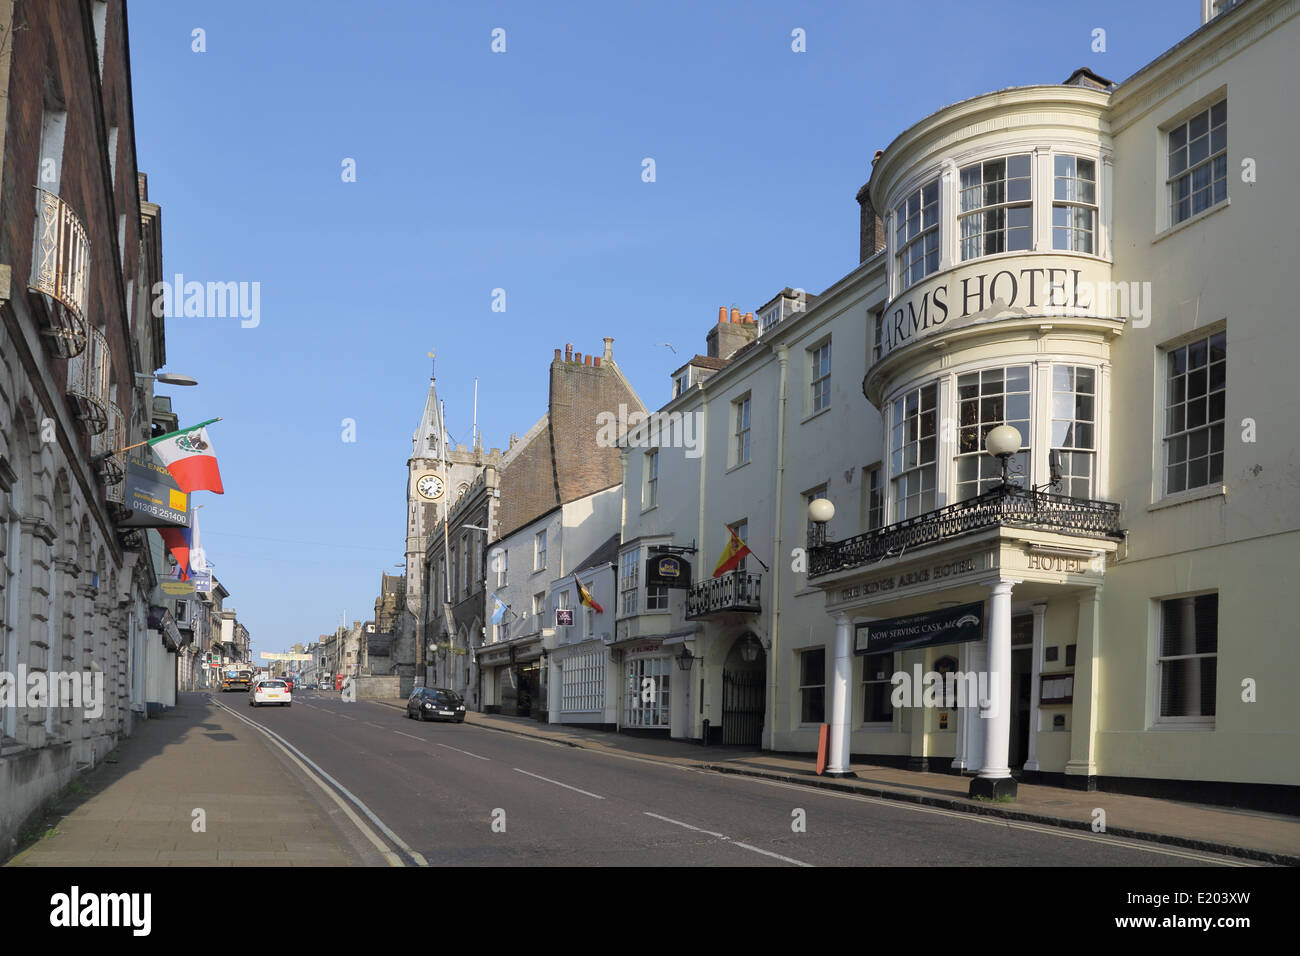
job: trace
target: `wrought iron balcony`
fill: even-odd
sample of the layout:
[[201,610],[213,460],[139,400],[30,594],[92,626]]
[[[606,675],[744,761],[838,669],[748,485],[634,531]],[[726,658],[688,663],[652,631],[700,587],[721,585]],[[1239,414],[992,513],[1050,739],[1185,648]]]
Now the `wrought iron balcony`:
[[125,499],[125,453],[121,451],[125,444],[125,417],[116,403],[109,402],[107,406],[108,427],[101,433],[92,437],[91,446],[92,459],[101,479],[106,484],[106,496],[108,501],[122,504]]
[[867,533],[837,542],[814,543],[809,553],[809,578],[816,577],[873,563],[890,556],[897,557],[910,550],[974,532],[1000,526],[1051,531],[1087,537],[1122,537],[1119,503],[1038,492],[1011,485],[996,487],[976,497],[943,507]]
[[67,359],[84,351],[87,338],[86,308],[90,269],[90,245],[82,221],[59,196],[37,187],[37,219],[30,289],[50,298],[41,311],[41,333],[49,339],[56,354]]
[[757,613],[761,611],[760,598],[761,574],[733,571],[714,578],[710,578],[693,585],[688,593],[686,619],[699,619],[730,612]]
[[89,346],[70,358],[68,364],[67,396],[69,403],[92,436],[102,433],[108,426],[108,407],[110,364],[111,357],[106,336],[101,331],[91,329],[89,337]]

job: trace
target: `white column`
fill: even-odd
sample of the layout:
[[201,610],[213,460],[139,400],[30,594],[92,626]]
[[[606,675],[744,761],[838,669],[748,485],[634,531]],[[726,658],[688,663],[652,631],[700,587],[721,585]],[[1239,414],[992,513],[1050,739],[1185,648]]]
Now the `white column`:
[[985,744],[981,773],[971,782],[971,796],[995,797],[1005,795],[1015,795],[1016,787],[1008,766],[1011,696],[1011,592],[1015,581],[1003,579],[992,584],[988,629],[988,682],[989,700],[981,715]]
[[854,776],[849,768],[852,654],[851,643],[852,625],[847,614],[840,613],[836,618],[836,633],[834,649],[834,670],[831,685],[831,713],[830,746],[826,776]]
[[1033,620],[1033,640],[1031,682],[1031,704],[1029,716],[1028,754],[1024,769],[1028,771],[1036,771],[1040,769],[1037,759],[1037,740],[1040,716],[1039,711],[1043,650],[1045,633],[1044,632],[1046,604],[1039,603],[1032,606]]

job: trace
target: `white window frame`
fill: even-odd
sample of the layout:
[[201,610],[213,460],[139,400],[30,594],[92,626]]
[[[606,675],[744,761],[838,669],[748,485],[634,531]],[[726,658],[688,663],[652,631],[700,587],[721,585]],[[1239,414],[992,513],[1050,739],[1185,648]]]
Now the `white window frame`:
[[[937,379],[908,388],[891,403],[892,408],[887,438],[889,454],[889,507],[895,523],[939,507],[940,452],[942,448],[938,426],[939,414],[943,407],[943,389]],[[933,413],[935,417],[935,428],[932,436],[922,434],[922,417],[926,410],[922,406],[927,388],[933,388],[935,393]],[[914,392],[917,396],[916,439],[908,439],[910,415],[906,413],[906,401]],[[913,474],[917,474],[921,489],[917,495],[900,495],[902,478]],[[923,439],[932,437],[934,442],[934,457],[921,462]],[[917,510],[904,513],[903,502],[914,498],[918,499]],[[916,444],[916,463],[908,466],[907,447]],[[930,508],[926,507],[925,492],[930,494]],[[927,468],[931,479],[929,487],[925,483]]]
[[[1100,207],[1099,198],[1101,164],[1098,157],[1071,153],[1054,153],[1052,157],[1052,215],[1050,247],[1055,251],[1073,252],[1088,255],[1100,255],[1099,238]],[[1092,179],[1085,179],[1079,172],[1080,162],[1092,163]],[[1057,209],[1068,211],[1069,221],[1066,225],[1057,225],[1056,218]],[[1081,212],[1086,213],[1090,221],[1086,228],[1078,226],[1077,216]],[[1078,236],[1085,233],[1089,238],[1091,248],[1079,248]],[[1066,245],[1058,245],[1058,238],[1063,231],[1069,240]],[[1062,161],[1068,161],[1070,165],[1063,175],[1060,169]]]
[[[827,709],[826,647],[821,646],[804,648],[796,652],[798,657],[798,686],[799,726],[816,726],[826,721]],[[822,689],[822,717],[820,721],[814,720],[808,721],[804,719],[805,710],[806,694],[818,688]],[[807,655],[822,653],[822,670],[820,683],[812,682],[805,682],[805,663]]]
[[[1212,595],[1218,598],[1220,592],[1212,591],[1195,594],[1162,598],[1156,601],[1155,666],[1153,712],[1155,723],[1163,725],[1194,725],[1204,727],[1213,727],[1217,718],[1218,702],[1217,686],[1219,646],[1219,632],[1218,621],[1221,602],[1216,613],[1215,652],[1194,652],[1187,654],[1163,654],[1163,642],[1166,604],[1187,601]],[[1216,660],[1215,714],[1176,715],[1166,716],[1161,713],[1161,704],[1166,670],[1165,665],[1176,661],[1212,659]],[[1195,647],[1195,635],[1192,635],[1192,646]]]
[[[1227,425],[1226,408],[1226,325],[1162,347],[1162,434],[1159,485],[1165,498],[1222,486],[1225,469]],[[1204,343],[1206,362],[1195,370],[1204,370],[1206,378],[1206,390],[1194,399],[1188,397],[1193,371],[1190,365],[1194,347]],[[1184,471],[1184,487],[1170,491],[1169,474],[1172,465],[1170,459],[1173,445],[1182,440],[1186,449],[1182,460]],[[1202,458],[1206,460],[1206,481],[1194,485],[1190,483],[1191,462]],[[1205,419],[1202,424],[1188,427],[1192,402],[1201,399],[1205,404]],[[1192,437],[1198,433],[1206,433],[1206,455],[1191,456]],[[1184,372],[1171,378],[1171,360],[1178,351],[1185,354]],[[1182,378],[1183,399],[1175,403],[1171,401],[1175,378]],[[1211,400],[1217,395],[1222,395],[1222,410],[1219,418],[1212,417]],[[1214,388],[1214,369],[1221,361],[1223,369],[1223,382],[1220,388]],[[1174,405],[1180,405],[1183,415],[1181,430],[1173,428],[1177,420]],[[1216,361],[1214,355],[1215,340],[1222,340],[1223,358]],[[1213,478],[1213,459],[1220,456],[1219,477]],[[1218,451],[1214,451],[1216,426],[1219,432]]]
[[545,570],[547,566],[547,530],[543,529],[534,535],[534,565],[533,570],[535,573]]
[[[1207,107],[1200,109],[1164,130],[1167,205],[1167,226],[1174,227],[1212,209],[1227,200],[1227,96],[1223,95]],[[1202,169],[1209,169],[1209,186],[1194,191],[1195,176]],[[1206,156],[1193,161],[1191,157],[1193,143],[1206,140]],[[1193,195],[1209,190],[1209,202],[1199,210],[1194,208]],[[1205,117],[1206,126],[1204,135],[1192,138],[1192,124]],[[1183,165],[1175,172],[1174,155],[1180,151],[1184,154]],[[1183,182],[1188,182],[1187,196],[1179,198],[1178,191]],[[1222,106],[1222,122],[1216,126],[1214,113]],[[1187,203],[1187,212],[1180,216],[1177,207],[1183,202]],[[1215,166],[1221,166],[1223,174],[1222,178],[1215,174]],[[1215,188],[1221,180],[1222,190]],[[1181,139],[1182,146],[1174,146]]]
[[747,393],[732,402],[731,467],[736,467],[748,463],[751,459],[752,405],[752,393]]
[[[956,245],[958,262],[968,262],[1005,253],[1031,254],[1034,250],[1034,152],[1028,151],[987,157],[960,167],[957,173]],[[1010,199],[1011,185],[1028,179],[1028,197]],[[1023,176],[1011,176],[1009,167],[1013,159],[1023,159],[1029,172]],[[1028,210],[1028,224],[1014,227],[1010,223],[1012,210]],[[1023,247],[1010,247],[1012,232],[1027,230],[1028,244]],[[985,248],[987,236],[1000,235],[1002,248],[989,251]],[[1001,178],[986,179],[987,166],[1002,163]],[[985,229],[986,216],[1001,212],[1001,226]],[[1001,196],[997,201],[987,202],[987,189],[1001,184]],[[980,181],[969,186],[964,185],[967,174],[978,169]],[[964,206],[965,196],[978,190],[978,205]],[[978,240],[979,251],[967,256],[967,244]],[[973,222],[979,227],[969,235],[964,234],[964,224]]]
[[[894,206],[893,260],[898,294],[940,270],[942,257],[942,210],[941,179],[936,176],[912,190]],[[907,208],[916,199],[916,213],[908,217]],[[933,203],[926,202],[926,193],[933,190]],[[932,257],[934,262],[933,269],[925,265]],[[932,209],[933,220],[926,216],[926,211]],[[919,252],[914,253],[914,248],[919,248]]]
[[646,452],[643,457],[642,511],[647,511],[656,507],[658,503],[657,493],[659,449],[655,448]]
[[619,578],[619,594],[622,616],[632,616],[638,614],[638,607],[640,547],[620,553]]
[[831,339],[828,338],[807,350],[808,359],[809,391],[808,395],[809,405],[807,414],[814,415],[830,407],[831,403],[831,374],[832,364]]

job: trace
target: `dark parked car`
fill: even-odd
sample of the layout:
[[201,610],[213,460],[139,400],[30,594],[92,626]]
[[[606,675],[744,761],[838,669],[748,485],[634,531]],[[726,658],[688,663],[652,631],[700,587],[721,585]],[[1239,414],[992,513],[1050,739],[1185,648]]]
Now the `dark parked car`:
[[435,720],[465,722],[466,709],[463,699],[454,691],[447,689],[419,687],[415,689],[408,700],[406,711],[408,717],[420,720]]

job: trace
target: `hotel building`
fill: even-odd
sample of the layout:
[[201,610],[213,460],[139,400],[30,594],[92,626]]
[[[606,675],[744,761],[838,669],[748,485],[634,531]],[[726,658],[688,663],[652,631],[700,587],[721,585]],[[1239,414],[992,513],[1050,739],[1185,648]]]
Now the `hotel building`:
[[[763,674],[762,746],[783,751],[815,751],[822,723],[831,724],[830,771],[843,774],[854,759],[972,775],[972,794],[1014,794],[1016,780],[1292,808],[1300,781],[1300,725],[1283,678],[1300,663],[1287,623],[1287,589],[1300,553],[1297,436],[1287,365],[1300,350],[1284,280],[1297,198],[1284,174],[1299,136],[1286,82],[1300,38],[1296,0],[1205,3],[1201,27],[1119,85],[1081,69],[1062,84],[1004,89],[951,104],[905,129],[876,158],[863,191],[861,265],[665,407],[700,414],[705,441],[698,461],[672,449],[627,449],[625,500],[645,502],[647,474],[666,487],[678,466],[697,484],[687,517],[666,528],[626,504],[623,541],[698,545],[693,586],[652,631],[679,644],[685,688],[670,705],[673,736],[729,738],[727,726],[754,720],[727,684],[743,657]],[[709,577],[729,526],[740,524],[752,549],[770,568],[753,588]],[[958,699],[949,684],[923,706],[895,706],[896,675],[982,674],[989,690]]]

